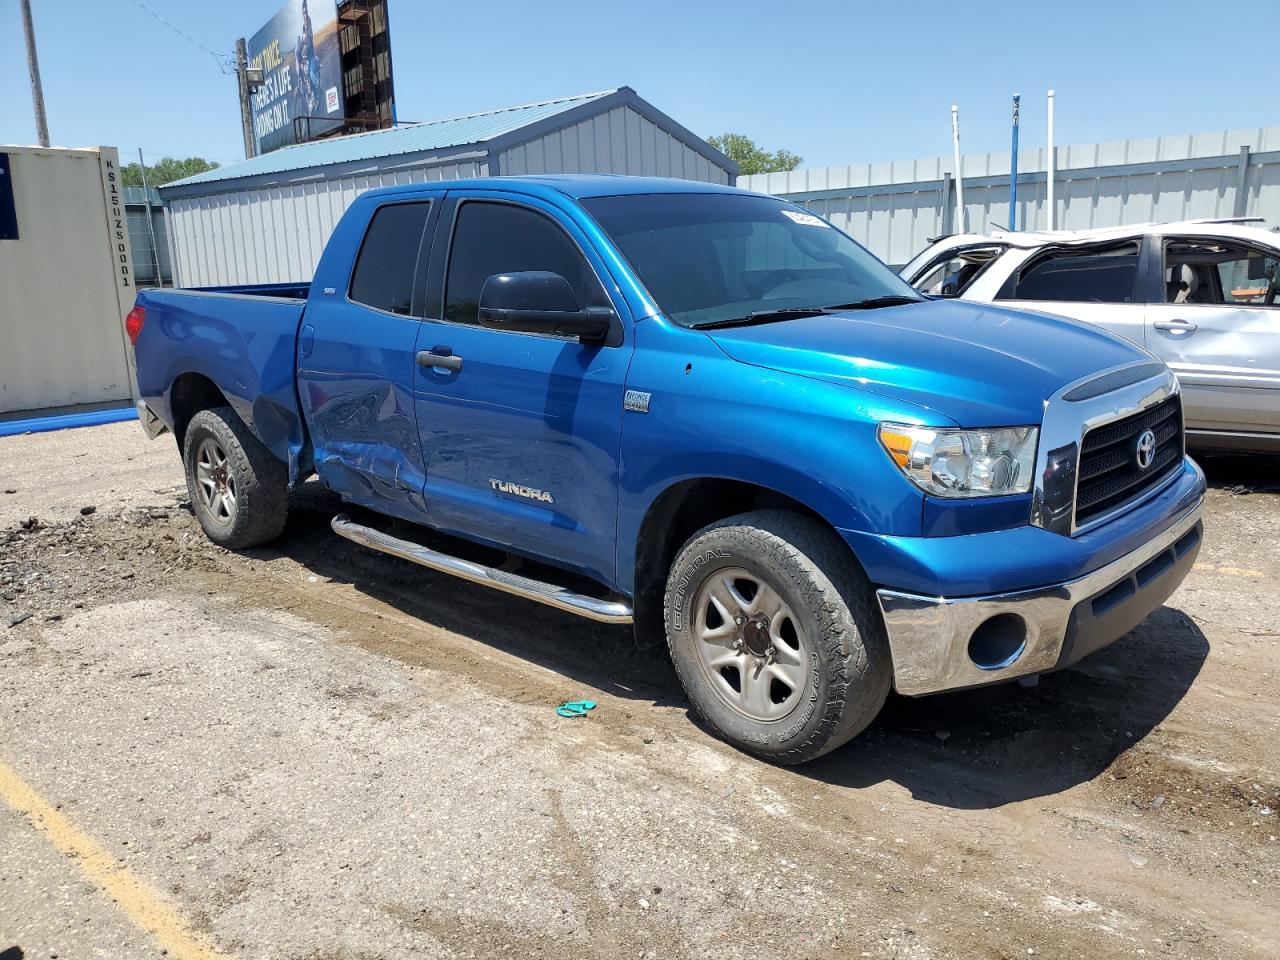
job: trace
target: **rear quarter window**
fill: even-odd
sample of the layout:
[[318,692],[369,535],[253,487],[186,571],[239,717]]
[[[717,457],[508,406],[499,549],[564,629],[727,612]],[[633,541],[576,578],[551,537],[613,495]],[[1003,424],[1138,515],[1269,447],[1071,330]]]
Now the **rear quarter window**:
[[413,293],[418,270],[418,260],[424,230],[430,206],[428,202],[387,204],[376,211],[366,232],[353,273],[349,296],[352,301],[383,311],[407,316],[413,312]]

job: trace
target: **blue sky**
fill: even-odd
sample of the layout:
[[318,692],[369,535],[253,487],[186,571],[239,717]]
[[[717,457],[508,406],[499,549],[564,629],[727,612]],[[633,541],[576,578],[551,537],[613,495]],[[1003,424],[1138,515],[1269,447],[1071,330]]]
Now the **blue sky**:
[[[949,104],[960,103],[966,152],[1008,149],[1009,97],[1023,94],[1023,148],[1044,144],[1044,91],[1056,88],[1059,144],[1280,124],[1274,57],[1265,39],[1276,18],[1267,15],[1251,33],[1249,16],[1204,19],[1204,1],[1008,2],[713,2],[653,0],[643,3],[487,0],[466,3],[389,0],[398,108],[403,120],[428,120],[626,84],[696,133],[743,132],[768,147],[785,147],[805,157],[803,166],[901,159],[949,153]],[[163,26],[132,0],[32,0],[52,139],[58,145],[111,144],[131,157],[141,145],[150,157],[200,155],[226,163],[242,158],[234,77],[222,75],[214,58]],[[207,47],[230,54],[237,36],[250,36],[281,4],[272,0],[142,0]],[[0,143],[35,141],[17,0],[0,0]]]

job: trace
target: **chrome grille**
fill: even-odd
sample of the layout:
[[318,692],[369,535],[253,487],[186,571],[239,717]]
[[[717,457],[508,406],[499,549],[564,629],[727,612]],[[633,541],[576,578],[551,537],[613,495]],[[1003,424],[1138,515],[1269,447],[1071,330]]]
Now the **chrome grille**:
[[[1075,506],[1075,524],[1080,526],[1137,498],[1171,475],[1181,462],[1183,450],[1183,430],[1180,397],[1175,394],[1141,412],[1093,429],[1086,433],[1081,443]],[[1145,469],[1138,466],[1137,447],[1139,437],[1148,430],[1154,433],[1156,441],[1152,462]]]

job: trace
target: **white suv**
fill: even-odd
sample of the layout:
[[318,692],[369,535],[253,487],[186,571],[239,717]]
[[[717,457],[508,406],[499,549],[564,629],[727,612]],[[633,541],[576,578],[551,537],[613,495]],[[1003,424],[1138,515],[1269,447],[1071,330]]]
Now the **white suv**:
[[1096,324],[1140,344],[1168,364],[1182,382],[1188,446],[1280,453],[1280,234],[1241,220],[1211,220],[1066,232],[967,234],[938,239],[903,268],[900,274],[918,290],[929,295],[983,301],[1053,313]]

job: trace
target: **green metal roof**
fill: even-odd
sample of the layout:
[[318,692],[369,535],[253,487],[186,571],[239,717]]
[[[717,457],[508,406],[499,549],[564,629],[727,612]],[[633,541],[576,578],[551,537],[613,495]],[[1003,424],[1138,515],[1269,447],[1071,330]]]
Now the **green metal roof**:
[[405,125],[390,129],[319,140],[287,147],[253,158],[180,180],[165,186],[176,187],[238,179],[404,154],[414,154],[451,147],[483,143],[599,99],[616,94],[620,90],[608,90],[441,120]]

